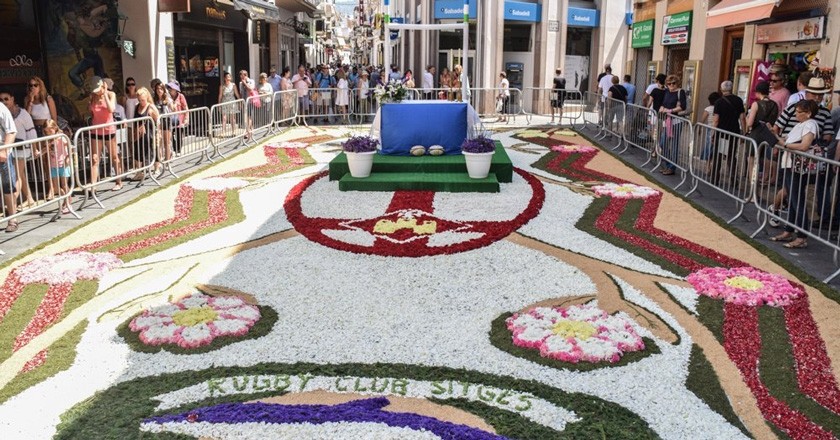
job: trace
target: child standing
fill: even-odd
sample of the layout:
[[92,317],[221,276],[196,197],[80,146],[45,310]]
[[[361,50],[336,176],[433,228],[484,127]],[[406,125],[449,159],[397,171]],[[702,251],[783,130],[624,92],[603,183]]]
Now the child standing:
[[[70,157],[70,149],[66,137],[61,137],[53,140],[49,146],[48,155],[51,179],[53,188],[58,189],[60,197],[68,194],[62,203],[61,210],[62,215],[70,213],[71,207],[71,197],[69,196],[68,178],[71,177],[71,169],[69,165]],[[44,126],[44,132],[45,136],[50,136],[61,132],[55,120],[49,119]]]

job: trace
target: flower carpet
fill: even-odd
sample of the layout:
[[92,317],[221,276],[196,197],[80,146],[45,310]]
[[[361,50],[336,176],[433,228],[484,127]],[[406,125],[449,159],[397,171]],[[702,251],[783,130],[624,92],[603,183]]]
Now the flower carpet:
[[840,359],[839,295],[637,172],[569,130],[527,128],[496,132],[515,165],[514,179],[497,193],[442,193],[429,191],[341,192],[325,171],[348,133],[335,129],[296,128],[182,179],[61,236],[0,269],[0,430],[4,438],[305,439],[527,439],[572,438],[646,439],[837,438],[840,433],[840,391],[837,366]]

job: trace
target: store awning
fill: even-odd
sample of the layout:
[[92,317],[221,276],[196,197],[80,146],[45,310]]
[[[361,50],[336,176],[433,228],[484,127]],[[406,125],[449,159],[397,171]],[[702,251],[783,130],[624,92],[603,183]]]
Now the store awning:
[[761,20],[770,17],[773,9],[782,0],[723,0],[707,12],[707,18],[706,25],[707,29],[723,27],[736,24],[741,24]]
[[317,0],[276,0],[276,4],[280,7],[291,12],[304,12],[310,14],[316,11],[319,1]]
[[244,12],[253,20],[262,20],[275,23],[280,21],[280,13],[278,8],[271,2],[259,0],[233,0],[234,8]]

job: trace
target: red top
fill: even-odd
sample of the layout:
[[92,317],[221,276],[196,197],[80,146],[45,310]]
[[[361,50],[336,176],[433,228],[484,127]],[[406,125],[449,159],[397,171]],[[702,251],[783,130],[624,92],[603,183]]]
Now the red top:
[[[92,114],[92,120],[91,125],[97,125],[114,122],[113,113],[109,108],[104,99],[98,99],[90,104],[89,108]],[[100,135],[109,134],[114,134],[116,130],[115,126],[111,125],[111,126],[94,129],[94,134]]]

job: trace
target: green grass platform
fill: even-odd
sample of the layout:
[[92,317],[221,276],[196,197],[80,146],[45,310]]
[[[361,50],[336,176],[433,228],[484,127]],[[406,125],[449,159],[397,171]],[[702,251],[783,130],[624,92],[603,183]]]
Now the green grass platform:
[[513,176],[513,165],[501,143],[497,141],[488,179],[470,179],[467,174],[464,155],[428,156],[405,156],[375,155],[371,176],[362,180],[350,177],[346,154],[342,152],[329,163],[329,179],[340,181],[339,189],[343,191],[355,190],[366,191],[421,190],[430,190],[450,192],[499,192],[499,183],[511,183]]

